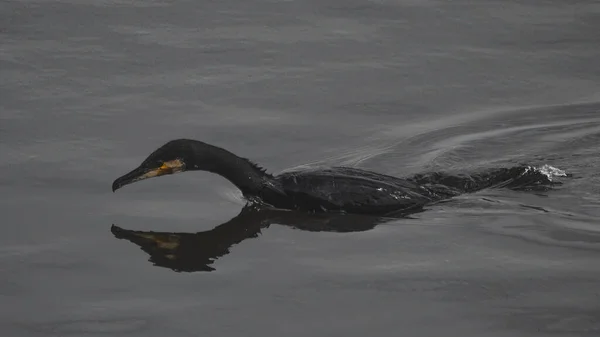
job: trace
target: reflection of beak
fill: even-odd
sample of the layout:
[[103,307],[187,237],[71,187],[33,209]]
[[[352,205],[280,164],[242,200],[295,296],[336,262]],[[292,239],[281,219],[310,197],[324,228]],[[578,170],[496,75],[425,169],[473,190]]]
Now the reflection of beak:
[[180,244],[179,236],[175,233],[168,233],[136,231],[123,229],[113,224],[111,227],[111,231],[118,239],[127,239],[140,245],[153,245],[157,249],[168,251],[176,250]]
[[112,187],[112,191],[114,192],[118,189],[126,185],[142,180],[146,179],[179,172],[183,171],[185,166],[181,160],[175,160],[163,163],[163,166],[153,169],[148,169],[139,167],[124,175],[118,178],[113,182]]

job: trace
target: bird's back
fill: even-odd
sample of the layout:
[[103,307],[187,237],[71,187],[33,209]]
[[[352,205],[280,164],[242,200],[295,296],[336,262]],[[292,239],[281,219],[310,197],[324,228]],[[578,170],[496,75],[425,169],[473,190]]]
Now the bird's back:
[[341,167],[334,167],[323,169],[315,169],[283,173],[275,178],[287,197],[281,200],[292,204],[282,206],[319,211],[330,211],[334,210],[352,213],[362,213],[383,214],[422,206],[431,200],[428,190],[408,180],[353,168]]

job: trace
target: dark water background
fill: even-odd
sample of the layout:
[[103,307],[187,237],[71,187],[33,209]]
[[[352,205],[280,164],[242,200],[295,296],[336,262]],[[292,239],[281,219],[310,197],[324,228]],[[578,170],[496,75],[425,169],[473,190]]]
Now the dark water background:
[[[600,176],[598,172],[600,132],[600,5],[599,1],[227,1],[40,1],[3,1],[0,5],[0,212],[3,222],[0,243],[0,333],[4,336],[600,336]],[[237,215],[243,205],[236,190],[220,177],[203,173],[189,173],[141,182],[111,194],[111,181],[135,166],[160,144],[180,136],[199,139],[253,159],[275,173],[306,164],[353,165],[399,176],[430,170],[469,170],[518,164],[551,165],[574,175],[556,190],[544,194],[491,189],[456,198],[408,218],[354,233],[310,232],[273,224],[257,237],[244,240],[212,264],[213,272],[180,273],[148,263],[148,255],[127,240],[117,240],[109,230],[113,223],[127,229],[190,232],[207,231]]]

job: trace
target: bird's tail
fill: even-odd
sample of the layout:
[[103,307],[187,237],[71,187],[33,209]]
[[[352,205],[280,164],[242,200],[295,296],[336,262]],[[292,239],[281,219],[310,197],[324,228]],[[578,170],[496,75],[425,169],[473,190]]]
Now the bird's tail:
[[554,177],[563,177],[568,176],[565,172],[561,170],[548,165],[537,167],[526,165],[521,165],[507,168],[494,168],[471,174],[452,174],[440,172],[434,172],[419,174],[410,179],[422,185],[441,186],[455,190],[459,193],[464,193],[473,192],[487,188],[508,188],[514,190],[547,190],[562,183],[555,181]]

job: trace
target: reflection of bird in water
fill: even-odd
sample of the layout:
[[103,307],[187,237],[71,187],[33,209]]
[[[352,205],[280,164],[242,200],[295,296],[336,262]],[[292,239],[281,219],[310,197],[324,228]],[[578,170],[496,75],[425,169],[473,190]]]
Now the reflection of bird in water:
[[273,224],[285,225],[302,230],[311,231],[347,232],[365,231],[371,229],[378,224],[394,219],[363,215],[350,215],[322,213],[312,214],[304,212],[269,209],[251,206],[247,206],[233,219],[210,230],[196,233],[186,233],[139,231],[129,230],[113,225],[110,230],[116,238],[128,240],[138,245],[144,251],[150,255],[150,261],[155,265],[168,268],[180,272],[209,271],[215,270],[211,266],[216,259],[229,253],[230,247],[241,242],[246,239],[257,237],[263,229]]
[[280,209],[320,212],[328,211],[361,214],[387,215],[413,211],[433,202],[452,197],[463,193],[476,191],[484,188],[501,186],[516,189],[551,183],[547,176],[528,166],[494,169],[471,175],[453,175],[438,173],[421,174],[411,178],[399,178],[354,168],[338,167],[287,172],[276,176],[269,174],[255,164],[224,149],[195,140],[179,139],[167,143],[152,153],[141,163],[139,167],[115,180],[112,186],[113,192],[123,186],[143,179],[192,170],[201,170],[216,173],[227,179],[240,189],[246,199],[256,201]]

